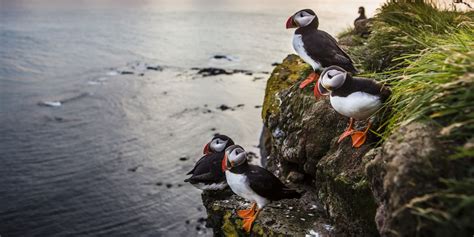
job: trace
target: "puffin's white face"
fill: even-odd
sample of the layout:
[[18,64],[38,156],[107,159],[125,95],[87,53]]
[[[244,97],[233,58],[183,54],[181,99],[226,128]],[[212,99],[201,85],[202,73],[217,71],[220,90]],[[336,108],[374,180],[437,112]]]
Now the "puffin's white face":
[[303,27],[308,25],[313,21],[316,16],[303,10],[294,14],[293,18],[294,22],[299,26],[297,27]]
[[225,148],[228,142],[228,140],[224,140],[220,138],[214,138],[210,143],[210,150],[214,152],[222,152]]
[[326,90],[331,91],[337,89],[343,85],[345,81],[348,73],[341,68],[331,68],[329,69],[324,71],[322,76],[321,83],[321,84]]
[[241,146],[237,145],[232,145],[226,149],[224,159],[222,165],[223,170],[232,169],[230,168],[235,167],[241,165],[245,163],[247,159],[247,155],[245,151]]

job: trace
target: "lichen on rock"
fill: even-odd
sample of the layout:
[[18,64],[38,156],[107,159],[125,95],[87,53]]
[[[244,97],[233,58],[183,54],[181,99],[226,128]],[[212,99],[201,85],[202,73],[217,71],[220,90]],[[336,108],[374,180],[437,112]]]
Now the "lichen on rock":
[[310,73],[311,67],[307,64],[302,61],[297,55],[289,55],[284,61],[284,63],[276,66],[271,74],[270,78],[268,79],[265,94],[262,110],[262,117],[265,122],[268,113],[269,114],[275,112],[279,110],[279,106],[278,93],[283,90],[295,85],[296,82],[302,79],[306,75]]
[[[267,205],[259,215],[252,228],[251,233],[245,233],[242,229],[242,220],[236,215],[236,210],[248,208],[250,204],[241,198],[235,195],[224,198],[219,198],[216,192],[205,191],[202,195],[203,201],[208,213],[207,225],[214,229],[214,236],[304,236],[310,234],[316,234],[322,237],[334,236],[336,232],[326,217],[324,209],[313,194],[305,193],[301,199],[297,200],[283,200]],[[306,187],[305,190],[311,190],[311,187]]]

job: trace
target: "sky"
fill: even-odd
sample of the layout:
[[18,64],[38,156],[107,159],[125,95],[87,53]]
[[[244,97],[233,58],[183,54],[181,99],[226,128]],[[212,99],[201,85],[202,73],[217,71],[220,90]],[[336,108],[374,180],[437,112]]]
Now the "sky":
[[359,6],[365,6],[368,14],[370,15],[374,13],[377,6],[386,1],[383,0],[363,0],[359,1],[349,0],[0,0],[0,8],[9,8],[17,6],[35,8],[76,8],[109,8],[113,7],[142,8],[159,8],[165,11],[187,10],[190,11],[239,11],[258,12],[275,10],[280,11],[286,10],[292,12],[305,6],[317,10],[317,6],[333,8],[335,10],[342,7],[346,7],[355,8]]

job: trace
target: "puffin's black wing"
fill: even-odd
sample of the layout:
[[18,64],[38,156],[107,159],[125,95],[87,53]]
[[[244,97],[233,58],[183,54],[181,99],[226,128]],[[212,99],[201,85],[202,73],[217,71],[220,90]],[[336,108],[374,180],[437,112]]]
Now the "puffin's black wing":
[[269,171],[261,167],[253,165],[249,165],[249,168],[245,174],[247,176],[250,188],[259,195],[270,200],[274,201],[282,199],[298,198],[302,196],[297,192],[288,188],[275,176]]
[[361,91],[369,94],[378,96],[380,97],[382,102],[386,101],[391,94],[391,90],[386,86],[374,80],[366,78],[354,77],[352,79],[353,83],[350,84],[353,86],[351,86],[354,91]]
[[201,157],[195,164],[192,170],[187,173],[186,175],[188,175],[193,174],[196,169],[199,165],[204,159],[207,155],[205,155]]
[[357,72],[349,55],[340,48],[336,40],[330,35],[324,31],[319,30],[315,30],[307,33],[303,35],[303,40],[307,53],[317,61],[321,63],[323,67],[327,67],[332,65],[336,65],[341,67],[352,74],[356,74]]
[[184,181],[187,182],[194,183],[201,182],[208,184],[211,183],[216,183],[220,182],[225,181],[225,175],[221,167],[221,163],[224,156],[223,151],[218,153],[214,153],[204,156],[198,161],[193,169],[187,174],[192,174],[192,176]]

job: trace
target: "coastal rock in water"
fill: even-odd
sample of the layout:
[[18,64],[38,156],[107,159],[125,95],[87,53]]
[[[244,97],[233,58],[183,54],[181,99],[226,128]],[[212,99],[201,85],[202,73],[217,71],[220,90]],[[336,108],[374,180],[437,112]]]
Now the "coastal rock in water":
[[223,75],[229,75],[233,73],[229,72],[228,72],[224,69],[219,68],[215,68],[209,67],[211,68],[203,68],[198,70],[200,71],[196,72],[204,77],[210,76]]
[[158,66],[147,66],[146,69],[148,70],[161,71],[164,69],[162,67],[157,65]]

